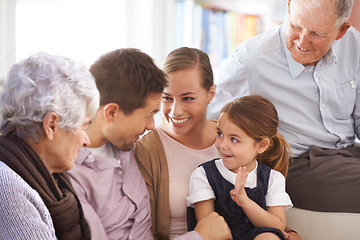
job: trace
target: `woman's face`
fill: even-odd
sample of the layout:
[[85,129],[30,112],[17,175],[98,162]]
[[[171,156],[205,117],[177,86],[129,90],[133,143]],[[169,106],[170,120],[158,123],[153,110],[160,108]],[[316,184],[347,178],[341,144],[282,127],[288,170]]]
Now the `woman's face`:
[[89,145],[90,141],[86,132],[86,130],[90,123],[91,117],[89,115],[84,118],[84,120],[81,125],[77,128],[71,131],[58,127],[53,137],[52,141],[50,141],[47,147],[47,155],[44,160],[45,164],[52,173],[59,172],[63,172],[71,169],[73,166],[78,155],[80,151],[83,146],[85,147]]
[[206,112],[208,103],[213,97],[215,93],[215,85],[208,91],[202,87],[202,81],[198,67],[181,70],[168,74],[169,80],[169,86],[164,89],[161,108],[162,113],[167,124],[170,126],[171,130],[174,134],[183,136],[193,131],[200,124],[206,122]]

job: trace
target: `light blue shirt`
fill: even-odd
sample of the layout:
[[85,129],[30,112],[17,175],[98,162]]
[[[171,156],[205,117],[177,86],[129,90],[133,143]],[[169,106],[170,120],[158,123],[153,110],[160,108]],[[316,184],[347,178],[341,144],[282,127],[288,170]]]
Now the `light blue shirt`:
[[233,54],[223,66],[215,77],[215,82],[217,86],[217,94],[208,109],[208,118],[217,119],[223,106],[236,98],[250,94],[259,94],[271,100],[277,109],[280,121],[278,130],[289,143],[295,157],[308,150],[311,146],[316,145],[322,148],[343,148],[353,144],[356,136],[359,136],[360,112],[360,36],[358,31],[352,27],[347,32],[343,38],[334,42],[331,48],[315,66],[305,67],[301,64],[294,61],[286,45],[286,23],[281,26],[257,36],[237,46]]

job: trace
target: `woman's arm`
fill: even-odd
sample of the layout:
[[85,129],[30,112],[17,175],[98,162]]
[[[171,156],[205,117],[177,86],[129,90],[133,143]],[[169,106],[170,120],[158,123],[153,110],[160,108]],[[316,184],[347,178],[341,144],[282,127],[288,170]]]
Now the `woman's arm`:
[[146,149],[146,147],[138,141],[136,145],[135,159],[136,159],[139,168],[145,181],[149,193],[151,209],[152,224],[151,228],[154,238],[157,239],[157,215],[158,211],[157,202],[158,202],[156,194],[156,190],[154,186],[154,176],[153,176],[151,163],[150,154]]
[[0,224],[1,228],[0,235],[0,239],[14,239],[45,240],[56,239],[55,231],[50,214],[39,194],[32,188],[18,175],[13,171],[9,169],[0,168],[0,210],[1,214],[0,219]]

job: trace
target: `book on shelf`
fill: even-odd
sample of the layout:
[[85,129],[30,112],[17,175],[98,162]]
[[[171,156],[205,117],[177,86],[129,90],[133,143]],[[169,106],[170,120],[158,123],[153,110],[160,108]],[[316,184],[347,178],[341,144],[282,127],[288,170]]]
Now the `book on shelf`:
[[207,5],[197,3],[193,1],[175,1],[175,20],[176,24],[175,33],[175,47],[186,46],[198,48],[206,52],[209,56],[213,67],[217,67],[221,65],[224,60],[227,59],[237,45],[242,42],[256,35],[262,31],[262,20],[260,16],[256,15],[250,15],[221,9]]

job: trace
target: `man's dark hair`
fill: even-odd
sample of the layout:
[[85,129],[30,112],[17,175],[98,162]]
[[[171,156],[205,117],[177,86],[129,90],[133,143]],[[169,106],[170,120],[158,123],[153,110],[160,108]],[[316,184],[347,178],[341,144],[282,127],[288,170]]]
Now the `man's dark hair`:
[[156,66],[152,58],[145,53],[137,49],[131,48],[126,48],[122,49],[118,49],[105,54],[98,59],[90,68],[90,71],[95,78],[97,87],[100,93],[100,105],[103,106],[112,102],[117,103],[125,114],[130,114],[136,109],[144,107],[147,97],[152,93],[162,93],[168,82],[166,76],[163,71]]

